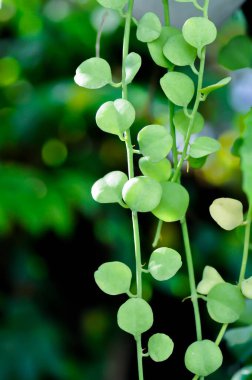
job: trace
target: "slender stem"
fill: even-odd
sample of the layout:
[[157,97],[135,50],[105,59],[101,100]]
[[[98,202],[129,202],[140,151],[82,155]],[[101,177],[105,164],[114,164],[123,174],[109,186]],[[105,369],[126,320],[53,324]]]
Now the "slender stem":
[[[122,76],[122,98],[127,100],[128,96],[128,90],[126,80],[126,58],[128,55],[129,51],[130,31],[134,1],[135,0],[129,0],[127,13],[126,16],[123,44],[123,53]],[[141,253],[140,240],[139,227],[138,216],[136,212],[132,212],[132,218],[133,232],[135,253],[136,271],[137,297],[142,297],[142,276]],[[125,141],[127,154],[128,172],[129,178],[134,178],[134,151],[131,140],[131,135],[129,129],[125,134]],[[141,334],[136,338],[137,350],[138,374],[139,380],[144,380],[143,369],[143,360],[142,353]]]
[[157,246],[161,236],[161,232],[163,224],[162,220],[159,220],[158,223],[154,239],[152,245],[155,248]]
[[175,107],[173,103],[171,101],[169,104],[169,113],[170,127],[170,131],[173,141],[172,151],[173,157],[174,167],[177,167],[178,163],[178,156],[177,147],[176,136],[176,132],[174,122],[173,120],[174,118]]
[[248,260],[249,248],[250,243],[251,225],[251,218],[252,206],[250,206],[249,209],[247,218],[247,222],[245,227],[244,246],[242,261],[238,285],[241,286],[241,284],[245,277],[245,274]]
[[226,330],[228,326],[228,324],[223,324],[215,341],[215,343],[218,347],[220,343],[225,334]]
[[186,219],[185,218],[181,220],[181,225],[184,243],[187,263],[188,269],[189,281],[191,296],[191,298],[193,305],[195,321],[196,331],[197,340],[202,340],[202,335],[201,322],[199,308],[196,286],[194,270],[192,255],[189,237]]
[[197,90],[196,99],[194,105],[190,120],[187,133],[183,150],[179,161],[173,176],[172,181],[176,182],[179,177],[181,169],[186,157],[192,131],[197,111],[198,111],[199,106],[201,98],[201,94],[200,91],[202,87],[205,64],[206,52],[206,48],[204,47],[202,51],[200,63],[200,67],[199,72]]
[[168,26],[170,26],[170,13],[169,4],[169,0],[162,0],[163,4],[164,14],[165,25]]
[[143,364],[142,357],[143,359],[142,348],[141,339],[141,335],[140,335],[136,337],[137,352],[138,366],[138,374],[139,380],[144,380],[143,373]]

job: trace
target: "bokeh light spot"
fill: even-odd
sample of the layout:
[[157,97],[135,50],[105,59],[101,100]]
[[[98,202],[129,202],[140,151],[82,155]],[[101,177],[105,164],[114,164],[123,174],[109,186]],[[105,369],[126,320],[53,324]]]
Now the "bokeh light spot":
[[60,141],[56,139],[50,139],[43,145],[42,150],[42,158],[44,163],[49,166],[53,166],[54,167],[59,166],[64,163],[67,157],[68,153],[66,145]]
[[5,57],[1,59],[0,60],[0,86],[4,87],[12,84],[16,82],[19,77],[20,73],[20,66],[17,60],[12,57]]

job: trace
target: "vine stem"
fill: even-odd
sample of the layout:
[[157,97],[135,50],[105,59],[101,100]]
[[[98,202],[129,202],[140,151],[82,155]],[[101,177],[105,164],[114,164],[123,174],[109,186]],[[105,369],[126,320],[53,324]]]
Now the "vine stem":
[[[122,71],[122,98],[127,100],[128,96],[128,90],[126,80],[126,57],[128,56],[129,50],[130,32],[134,0],[129,0],[128,5],[128,9],[126,15],[123,43]],[[132,220],[134,243],[135,252],[136,270],[137,297],[142,298],[142,276],[141,253],[139,226],[138,216],[137,212],[132,212]],[[134,151],[131,140],[131,135],[129,130],[125,132],[125,140],[127,155],[128,173],[129,179],[134,178],[134,164],[133,159],[134,155]],[[144,380],[143,369],[143,359],[142,350],[141,335],[136,337],[137,354],[138,372],[139,380]]]
[[170,26],[170,15],[169,0],[162,0],[163,4],[164,14],[164,18],[165,24],[166,26]]

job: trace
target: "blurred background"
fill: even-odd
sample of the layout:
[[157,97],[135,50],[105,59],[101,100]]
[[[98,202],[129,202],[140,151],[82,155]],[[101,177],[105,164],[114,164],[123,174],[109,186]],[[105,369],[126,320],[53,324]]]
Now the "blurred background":
[[[97,204],[91,199],[90,188],[95,180],[112,170],[126,170],[125,147],[114,135],[106,135],[96,127],[94,119],[96,111],[103,102],[120,97],[120,90],[107,87],[97,91],[84,90],[73,83],[74,71],[82,61],[95,55],[96,36],[105,12],[94,0],[4,0],[0,14],[0,288],[0,380],[136,380],[135,346],[133,339],[118,328],[116,322],[116,312],[125,297],[110,297],[102,293],[94,284],[93,273],[104,261],[121,260],[134,269],[134,260],[130,214],[118,206]],[[222,144],[222,150],[209,159],[203,169],[186,173],[183,180],[191,195],[190,209],[188,214],[197,281],[201,279],[202,270],[206,264],[215,266],[226,280],[235,283],[238,277],[243,241],[243,229],[225,233],[209,218],[208,207],[216,197],[228,196],[240,199],[247,210],[246,198],[242,192],[239,159],[230,153],[230,148],[242,129],[244,116],[252,104],[252,55],[251,40],[247,36],[247,45],[240,44],[235,49],[239,56],[250,54],[246,62],[231,74],[233,80],[231,85],[211,95],[201,110],[206,120],[205,134],[219,137]],[[188,344],[195,340],[193,315],[190,301],[181,302],[189,294],[186,264],[176,277],[163,283],[158,283],[144,275],[144,293],[154,309],[155,322],[151,331],[168,333],[176,343],[173,356],[165,363],[157,364],[146,358],[145,366],[146,380],[156,378],[192,379],[183,368],[183,355]],[[132,131],[134,141],[139,128],[151,123],[168,123],[166,100],[159,88],[158,81],[165,71],[151,61],[147,47],[136,40],[133,27],[131,49],[143,57],[143,65],[134,83],[130,86],[129,96],[137,111],[137,120]],[[223,368],[208,378],[213,380],[230,379],[241,367],[252,364],[252,304],[248,303],[246,312],[237,326],[242,329],[243,342],[234,334],[222,344],[225,355]],[[220,27],[218,39],[209,49],[205,83],[212,83],[229,74],[228,70],[217,64],[220,49],[237,35],[251,35],[251,23],[248,2]],[[116,12],[108,11],[106,15],[101,42],[101,56],[111,63],[115,80],[120,80],[123,22]],[[143,255],[143,260],[148,261],[157,220],[151,215],[140,215]],[[173,247],[183,254],[179,224],[166,224],[163,230],[161,244]],[[219,329],[217,324],[211,323],[202,303],[204,338],[214,339]],[[252,259],[249,260],[248,274],[252,274]]]

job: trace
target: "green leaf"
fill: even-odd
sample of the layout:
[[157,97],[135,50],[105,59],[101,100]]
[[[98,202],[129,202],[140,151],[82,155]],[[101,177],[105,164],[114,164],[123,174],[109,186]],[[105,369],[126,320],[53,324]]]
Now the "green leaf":
[[151,308],[149,304],[144,300],[140,298],[133,298],[128,300],[120,307],[118,311],[117,318],[118,324],[121,329],[135,336],[135,337],[150,329],[153,323],[153,313]]
[[126,57],[125,64],[126,80],[126,84],[130,84],[138,72],[141,66],[142,61],[140,55],[134,52],[132,52]]
[[229,70],[236,70],[244,68],[251,67],[252,63],[252,43],[249,37],[244,35],[240,35],[233,38],[220,50],[218,58],[218,63],[224,67]]
[[144,176],[148,176],[160,182],[165,181],[166,181],[170,178],[172,170],[171,164],[169,160],[165,158],[158,162],[152,162],[149,157],[141,157],[139,161],[139,167]]
[[174,348],[174,344],[172,340],[168,335],[161,333],[156,333],[149,338],[148,345],[148,352],[152,360],[156,362],[161,362],[166,360],[170,357],[172,353]]
[[200,92],[206,96],[208,96],[210,93],[223,87],[230,83],[230,82],[232,78],[231,77],[227,77],[212,85],[210,85],[201,89]]
[[187,107],[193,97],[195,89],[194,84],[191,78],[183,73],[177,72],[169,72],[162,77],[160,81],[161,87],[168,99],[178,106]]
[[211,217],[216,221],[216,223],[224,229],[229,231],[239,226],[243,223],[243,206],[241,202],[237,200],[230,198],[219,198],[214,200],[209,209]]
[[121,137],[123,136],[123,132],[130,128],[134,122],[135,118],[135,110],[131,103],[124,99],[118,99],[114,101],[109,101],[103,104],[98,110],[96,116],[96,122],[99,128],[105,132],[117,135]]
[[181,220],[185,216],[189,203],[189,195],[186,189],[181,185],[176,183],[168,182],[162,182],[162,188],[163,190],[161,200],[159,204],[152,212],[156,217],[163,221],[168,222],[172,222]]
[[241,290],[244,296],[249,299],[252,299],[252,276],[247,279],[243,280],[241,284]]
[[139,131],[137,138],[139,145],[141,153],[146,157],[148,157],[151,161],[156,162],[160,161],[167,156],[171,149],[172,148],[173,140],[170,134],[166,128],[160,125],[148,125]]
[[216,269],[210,266],[206,266],[203,271],[203,277],[201,281],[199,283],[197,287],[197,292],[201,294],[207,295],[214,286],[220,283],[224,283],[225,282]]
[[185,364],[187,369],[194,374],[205,377],[216,371],[222,365],[223,359],[222,353],[219,347],[212,341],[206,339],[204,340],[195,342],[190,345],[187,350],[185,356]]
[[163,52],[166,58],[175,65],[178,66],[185,66],[193,64],[196,58],[197,54],[197,50],[186,42],[182,34],[178,34],[174,36],[170,38],[169,38],[165,45],[164,44]]
[[248,343],[249,342],[251,342],[252,338],[252,326],[247,326],[245,327],[238,327],[231,329],[229,329],[226,333],[224,337],[229,347],[232,347]]
[[188,161],[189,165],[189,167],[195,169],[199,169],[203,167],[206,162],[207,158],[207,156],[203,156],[205,157],[195,158],[189,157]]
[[162,247],[153,251],[151,255],[148,268],[152,277],[159,281],[167,280],[171,278],[175,275],[182,265],[181,257],[179,253],[171,248]]
[[246,126],[246,128],[243,135],[244,141],[240,151],[241,153],[241,166],[243,174],[243,189],[247,196],[250,204],[251,203],[252,205],[252,148],[251,150],[252,142],[252,108],[247,115],[244,121]]
[[252,366],[247,366],[241,369],[237,372],[235,373],[231,379],[232,380],[251,380],[252,370]]
[[209,293],[207,297],[207,307],[210,317],[215,321],[221,323],[232,323],[238,320],[245,308],[245,300],[240,290],[237,286],[227,283],[220,283],[213,287]]
[[149,43],[148,44],[148,48],[151,56],[154,62],[159,66],[170,69],[174,67],[174,66],[171,62],[166,59],[163,53],[163,50],[164,46],[169,38],[181,32],[176,28],[169,26],[165,27],[163,27],[160,35],[158,39]]
[[[177,110],[175,114],[173,120],[176,129],[185,137],[186,137],[190,121],[190,120],[185,114],[183,110]],[[201,132],[204,127],[204,119],[202,115],[198,112],[197,112],[194,119],[191,133],[194,134]]]
[[128,180],[128,178],[126,174],[120,171],[114,171],[109,173],[102,178],[95,182],[91,189],[91,193],[94,200],[100,203],[121,203],[122,199],[122,191],[123,187]]
[[162,193],[162,188],[159,182],[158,182],[152,178],[143,176],[139,176],[131,179],[126,182],[123,188],[122,194],[125,202],[130,208],[132,211],[143,212],[147,212],[151,211],[156,208],[160,201]]
[[212,43],[216,39],[217,35],[217,31],[216,27],[213,22],[204,17],[190,17],[184,24],[182,30],[183,35],[185,39],[189,44],[193,46],[199,51],[205,46]]
[[107,8],[119,10],[121,9],[127,4],[128,0],[97,0],[98,3],[104,7]]
[[112,76],[111,69],[107,61],[101,58],[95,57],[89,59],[85,61],[77,68],[75,77],[74,78],[76,84],[82,87],[90,89],[97,89],[102,87],[112,82]]
[[236,139],[233,144],[231,149],[231,153],[236,157],[241,157],[241,148],[243,144],[244,140],[242,137],[240,137]]
[[198,158],[206,156],[215,152],[219,150],[221,146],[221,144],[216,140],[212,138],[202,136],[204,137],[199,137],[194,140],[194,141],[191,145],[189,151],[189,155],[194,158]]
[[115,262],[110,262],[102,264],[94,274],[95,281],[99,288],[104,292],[110,295],[117,295],[125,293],[129,291],[131,283],[132,275],[130,268],[126,265],[120,262],[114,261]]
[[144,14],[144,15],[139,21],[137,28],[137,39],[142,42],[151,42],[155,40],[160,36],[162,28],[161,22],[156,14],[152,12],[148,12]]

